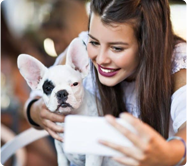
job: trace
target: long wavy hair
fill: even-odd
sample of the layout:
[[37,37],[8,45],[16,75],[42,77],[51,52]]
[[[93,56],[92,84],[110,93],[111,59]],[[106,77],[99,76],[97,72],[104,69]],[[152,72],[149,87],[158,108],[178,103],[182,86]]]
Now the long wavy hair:
[[[172,54],[176,44],[183,41],[183,40],[175,35],[172,29],[172,26],[170,18],[170,9],[168,0],[91,0],[91,11],[90,18],[92,13],[99,15],[103,23],[109,25],[113,23],[128,23],[132,25],[139,45],[139,51],[140,61],[137,69],[136,82],[136,90],[138,94],[138,105],[140,112],[140,119],[144,122],[151,126],[164,137],[168,138],[170,114],[171,96],[173,92],[173,82],[171,73],[172,67],[171,58],[172,60]],[[118,117],[121,112],[127,112],[126,105],[123,100],[124,96],[121,83],[118,84],[112,87],[108,87],[100,83],[97,72],[93,64],[92,65],[93,73],[96,79],[96,85],[98,89],[104,115],[111,114]]]

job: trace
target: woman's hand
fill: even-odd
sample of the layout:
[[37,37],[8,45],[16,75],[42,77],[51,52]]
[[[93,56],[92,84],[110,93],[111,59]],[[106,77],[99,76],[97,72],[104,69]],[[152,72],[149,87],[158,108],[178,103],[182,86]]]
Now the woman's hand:
[[170,157],[169,155],[171,151],[170,152],[170,147],[167,141],[157,132],[148,125],[144,123],[138,119],[127,113],[123,113],[120,117],[131,124],[137,131],[138,134],[135,134],[130,131],[129,130],[118,123],[116,121],[114,117],[110,115],[106,116],[107,121],[120,132],[132,142],[134,146],[132,147],[124,147],[107,141],[101,140],[100,143],[104,145],[114,149],[124,154],[124,156],[122,157],[113,157],[114,160],[122,164],[124,164],[130,166],[169,166],[168,161],[172,159]]
[[64,121],[65,116],[56,114],[49,111],[45,105],[42,98],[39,99],[39,100],[34,103],[33,104],[30,112],[32,120],[43,128],[55,139],[60,140],[58,141],[63,141],[62,138],[56,133],[62,133],[64,131],[63,128],[63,127],[57,125],[55,122],[59,122],[63,123]]

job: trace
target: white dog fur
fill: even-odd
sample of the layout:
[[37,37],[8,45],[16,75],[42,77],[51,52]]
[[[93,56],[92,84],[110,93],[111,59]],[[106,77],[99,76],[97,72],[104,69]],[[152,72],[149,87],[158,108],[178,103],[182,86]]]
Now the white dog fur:
[[[85,45],[81,39],[75,38],[71,43],[68,49],[67,56],[66,65],[61,65],[53,66],[50,68],[45,67],[41,62],[31,56],[24,54],[19,55],[17,63],[19,68],[20,72],[25,79],[32,90],[41,90],[43,93],[43,99],[47,107],[50,111],[55,113],[70,114],[76,114],[92,116],[98,116],[97,105],[96,107],[95,97],[91,93],[84,89],[82,84],[83,80],[87,75],[89,71],[89,60]],[[63,143],[55,139],[55,144],[58,156],[58,166],[69,166],[69,161],[73,163],[78,166],[101,166],[102,164],[103,157],[94,155],[83,155],[69,154],[65,154],[63,150]],[[57,124],[63,126],[62,122]],[[63,135],[59,134],[63,137]]]

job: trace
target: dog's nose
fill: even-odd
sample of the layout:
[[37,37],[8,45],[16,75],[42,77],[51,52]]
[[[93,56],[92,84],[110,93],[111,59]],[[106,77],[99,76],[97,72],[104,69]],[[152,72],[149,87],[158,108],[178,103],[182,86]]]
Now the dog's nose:
[[62,91],[58,91],[57,94],[57,99],[60,101],[66,101],[68,97],[68,92],[65,90],[60,90]]

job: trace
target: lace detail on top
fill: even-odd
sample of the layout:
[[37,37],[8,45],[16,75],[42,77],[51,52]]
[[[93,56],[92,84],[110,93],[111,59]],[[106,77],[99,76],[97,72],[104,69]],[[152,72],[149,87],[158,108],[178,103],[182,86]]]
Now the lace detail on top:
[[177,72],[182,69],[186,69],[186,61],[187,57],[186,50],[186,45],[187,47],[186,43],[181,43],[177,44],[175,49],[173,53],[172,60],[172,74],[176,73]]

